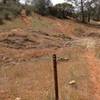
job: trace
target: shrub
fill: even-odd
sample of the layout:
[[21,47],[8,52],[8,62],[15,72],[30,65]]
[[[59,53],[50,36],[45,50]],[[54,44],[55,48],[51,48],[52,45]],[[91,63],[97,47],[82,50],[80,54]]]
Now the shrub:
[[4,24],[3,19],[4,18],[0,18],[0,25]]
[[19,15],[21,7],[21,5],[19,4],[11,4],[13,3],[9,4],[6,4],[0,3],[0,13],[1,19],[10,20],[11,20]]
[[68,16],[71,17],[75,17],[73,16],[74,14],[74,8],[71,4],[65,3],[61,4],[58,4],[53,7],[49,7],[49,10],[50,14],[56,17],[61,18],[67,18]]
[[31,16],[32,14],[33,9],[34,11],[34,7],[30,5],[27,5],[23,8],[25,8],[27,16]]

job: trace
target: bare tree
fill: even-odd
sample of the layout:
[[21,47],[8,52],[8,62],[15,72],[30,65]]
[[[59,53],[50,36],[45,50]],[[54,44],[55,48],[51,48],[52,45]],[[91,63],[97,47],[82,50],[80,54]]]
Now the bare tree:
[[85,2],[86,4],[87,0],[65,0],[68,2],[74,5],[81,13],[81,20],[84,24],[85,22],[85,11],[84,6],[85,8]]

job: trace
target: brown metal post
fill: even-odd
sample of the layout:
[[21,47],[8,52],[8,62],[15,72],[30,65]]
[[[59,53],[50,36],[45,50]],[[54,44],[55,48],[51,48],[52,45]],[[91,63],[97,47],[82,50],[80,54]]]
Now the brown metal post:
[[54,73],[54,80],[55,84],[54,82],[55,88],[55,100],[59,100],[59,95],[58,84],[58,80],[57,67],[57,61],[56,54],[54,54],[53,57],[53,61]]

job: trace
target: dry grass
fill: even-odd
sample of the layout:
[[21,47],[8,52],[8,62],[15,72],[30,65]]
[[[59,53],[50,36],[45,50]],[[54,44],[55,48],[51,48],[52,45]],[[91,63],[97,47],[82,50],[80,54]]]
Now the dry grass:
[[[47,57],[45,56],[39,59],[38,58],[34,59],[31,61],[23,63],[19,63],[15,65],[11,66],[13,65],[2,67],[1,65],[0,70],[0,76],[3,80],[0,86],[3,91],[4,88],[2,87],[6,87],[4,91],[8,91],[8,93],[11,99],[12,100],[17,97],[21,97],[22,99],[23,100],[50,100],[54,98],[54,94],[53,71],[52,60],[52,56]],[[89,97],[89,89],[90,91],[89,84],[89,77],[88,72],[87,65],[85,62],[85,61],[82,56],[83,50],[80,49],[82,48],[69,48],[71,49],[67,49],[60,54],[58,54],[58,56],[63,57],[69,57],[70,60],[67,62],[58,62],[58,69],[59,79],[60,97],[64,100],[66,99],[71,100],[90,100]],[[67,83],[72,80],[75,80],[76,82],[76,86],[71,86]],[[8,96],[7,98],[5,94],[5,98],[4,98],[0,100],[7,100]],[[5,77],[7,79],[4,81]],[[2,98],[2,96],[0,97]]]
[[[0,54],[2,54],[6,57],[8,57],[7,59],[1,60],[3,61],[0,66],[0,100],[15,100],[16,96],[21,98],[21,100],[54,100],[54,87],[53,72],[52,57],[52,53],[57,53],[57,57],[64,57],[70,59],[67,61],[62,61],[58,62],[58,68],[60,99],[63,100],[93,100],[92,97],[92,92],[90,76],[90,72],[88,68],[88,64],[85,59],[84,56],[85,49],[80,47],[72,47],[66,46],[68,47],[63,48],[63,44],[65,44],[62,38],[61,39],[62,34],[65,36],[76,36],[76,32],[79,36],[80,34],[86,32],[88,29],[88,32],[96,32],[94,31],[100,32],[100,30],[96,28],[92,28],[79,23],[75,23],[74,21],[66,20],[63,21],[58,19],[53,19],[47,18],[33,14],[32,21],[32,26],[27,26],[23,23],[22,23],[20,19],[16,19],[16,20],[12,22],[8,22],[4,25],[0,27],[0,31],[4,32],[5,29],[11,31],[16,34],[22,35],[33,34],[37,35],[38,38],[34,39],[42,43],[43,48],[45,45],[49,43],[53,43],[57,44],[58,42],[62,43],[62,48],[51,48],[35,49],[31,49],[25,50],[27,49],[22,49],[16,50],[18,49],[4,47],[0,44]],[[34,31],[39,31],[48,33],[49,36],[45,36],[42,34],[37,34],[32,32]],[[9,58],[12,58],[14,62],[15,61],[14,63],[10,62],[5,64],[4,63]],[[71,86],[69,82],[73,80],[77,81],[76,82],[76,84]],[[3,36],[8,34],[10,32],[6,33],[8,32],[2,34],[4,35]],[[97,50],[99,56],[99,53],[100,49],[95,49]],[[16,31],[12,31],[12,29],[16,29]],[[44,40],[48,40],[49,41],[44,41]],[[19,30],[17,29],[15,28],[19,28]],[[31,37],[33,40],[35,37],[34,38]]]

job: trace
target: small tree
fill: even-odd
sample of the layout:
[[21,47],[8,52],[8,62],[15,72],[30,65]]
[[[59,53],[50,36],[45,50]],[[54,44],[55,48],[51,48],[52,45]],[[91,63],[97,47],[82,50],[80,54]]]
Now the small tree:
[[2,2],[0,4],[0,16],[2,16],[1,20],[3,17],[3,19],[10,20],[13,18],[14,18],[19,14],[21,7],[20,2],[19,4],[19,0],[2,0]]
[[51,4],[50,0],[33,0],[32,3],[33,7],[34,5],[34,10],[38,13],[42,15],[44,15],[48,14],[48,7],[52,5]]
[[94,12],[95,10],[94,16],[95,21],[96,20],[100,20],[100,0],[94,0],[94,6],[95,4]]
[[65,3],[61,3],[63,4],[58,4],[53,7],[55,9],[56,9],[55,13],[57,17],[62,18],[67,18],[67,16],[73,17],[72,16],[74,12],[74,8],[71,4]]
[[89,0],[91,1],[87,1],[85,4],[85,12],[87,16],[87,22],[91,22],[90,21],[93,16],[94,10],[93,11],[94,7],[93,4],[94,4],[93,0]]

